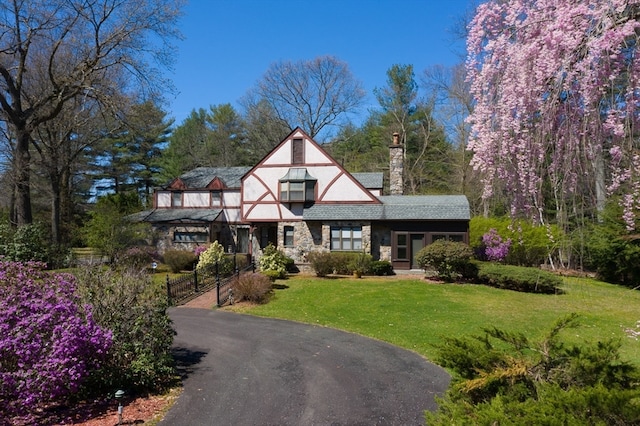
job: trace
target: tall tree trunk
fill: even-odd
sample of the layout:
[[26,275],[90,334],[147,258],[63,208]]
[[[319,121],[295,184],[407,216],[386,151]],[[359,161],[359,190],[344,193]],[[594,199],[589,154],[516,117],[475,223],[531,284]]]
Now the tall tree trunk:
[[595,184],[596,206],[598,221],[602,221],[602,214],[605,208],[606,202],[606,194],[605,171],[605,167],[603,154],[601,149],[595,156],[594,160],[595,180]]
[[59,247],[61,243],[61,187],[60,180],[61,182],[60,174],[52,171],[50,174],[51,194],[51,235],[52,243],[55,247]]
[[30,174],[31,158],[29,149],[31,137],[29,132],[24,128],[17,128],[16,131],[15,168],[14,174],[15,178],[15,202],[14,211],[15,225],[20,226],[32,223],[32,214],[30,192]]

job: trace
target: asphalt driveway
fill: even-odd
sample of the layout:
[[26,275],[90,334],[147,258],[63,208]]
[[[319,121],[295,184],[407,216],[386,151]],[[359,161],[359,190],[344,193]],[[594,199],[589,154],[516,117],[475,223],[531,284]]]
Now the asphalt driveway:
[[435,409],[434,395],[444,393],[450,379],[446,371],[416,354],[379,341],[324,327],[257,317],[216,310],[185,308],[173,308],[169,311],[177,333],[174,343],[174,351],[184,378],[184,391],[160,424],[169,425],[424,425],[423,411]]

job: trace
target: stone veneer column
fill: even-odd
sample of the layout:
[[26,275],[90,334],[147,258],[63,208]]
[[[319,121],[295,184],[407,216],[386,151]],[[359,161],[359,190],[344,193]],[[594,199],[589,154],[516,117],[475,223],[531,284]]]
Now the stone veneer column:
[[403,195],[403,186],[404,152],[404,148],[399,141],[399,133],[393,133],[393,143],[390,147],[390,170],[389,175],[390,191],[390,195]]

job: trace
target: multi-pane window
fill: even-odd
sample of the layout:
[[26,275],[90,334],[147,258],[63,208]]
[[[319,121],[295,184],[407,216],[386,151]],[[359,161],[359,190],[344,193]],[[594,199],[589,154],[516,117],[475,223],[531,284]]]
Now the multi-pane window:
[[280,202],[313,202],[315,199],[315,189],[316,179],[309,175],[306,168],[292,168],[280,181]]
[[408,234],[404,233],[402,234],[396,234],[396,258],[404,260],[404,259],[408,259],[409,248],[408,245]]
[[171,196],[172,202],[172,206],[175,207],[181,207],[182,205],[182,192],[172,192]]
[[221,191],[212,191],[211,194],[211,206],[216,207],[221,205]]
[[209,237],[207,232],[192,232],[176,231],[173,238],[175,242],[185,242],[185,243],[189,242],[204,243],[208,242],[208,237]]
[[292,226],[284,226],[284,246],[293,246],[294,244],[294,227]]
[[362,226],[343,226],[341,227],[331,227],[331,249],[336,251],[343,250],[347,251],[362,250]]

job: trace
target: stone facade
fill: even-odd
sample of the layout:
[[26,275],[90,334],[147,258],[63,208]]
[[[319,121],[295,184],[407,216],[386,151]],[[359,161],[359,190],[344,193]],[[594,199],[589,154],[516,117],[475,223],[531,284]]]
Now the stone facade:
[[399,135],[394,132],[393,145],[390,146],[390,171],[389,173],[390,195],[403,195],[403,190],[404,182],[403,178],[404,168],[404,147],[399,142]]

